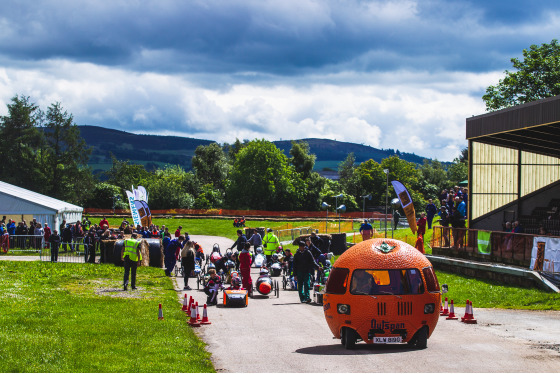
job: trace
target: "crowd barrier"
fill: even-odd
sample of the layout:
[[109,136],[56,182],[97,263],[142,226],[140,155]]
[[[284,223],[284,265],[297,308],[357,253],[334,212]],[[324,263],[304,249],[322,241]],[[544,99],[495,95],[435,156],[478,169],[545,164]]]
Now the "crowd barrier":
[[536,235],[495,231],[490,233],[490,247],[489,254],[480,253],[478,248],[479,238],[479,231],[486,231],[466,228],[454,228],[450,227],[434,226],[431,245],[435,254],[447,255],[453,257],[473,257],[483,261],[499,262],[513,264],[528,267],[530,264],[533,245],[533,240]]

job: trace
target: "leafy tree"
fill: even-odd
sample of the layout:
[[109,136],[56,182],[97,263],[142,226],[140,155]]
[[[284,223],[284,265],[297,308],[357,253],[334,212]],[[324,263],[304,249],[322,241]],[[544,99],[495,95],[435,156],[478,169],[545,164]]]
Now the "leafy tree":
[[153,174],[145,170],[143,165],[132,164],[128,161],[121,161],[112,155],[111,154],[112,162],[112,166],[105,174],[108,176],[107,183],[118,186],[123,190],[130,190],[133,185],[135,186],[142,185],[147,188],[148,185],[153,177]]
[[310,148],[308,143],[304,141],[291,141],[292,147],[289,153],[292,156],[289,160],[291,164],[295,167],[296,172],[302,174],[303,178],[308,178],[311,174],[315,165],[316,155],[310,153]]
[[85,206],[90,208],[109,209],[113,208],[113,197],[117,196],[120,198],[115,200],[115,209],[124,209],[128,208],[128,204],[126,199],[120,187],[107,183],[101,182],[95,185],[91,193],[85,201]]
[[253,140],[240,150],[236,157],[234,165],[229,177],[230,183],[226,191],[227,200],[230,206],[240,209],[244,208],[264,210],[296,210],[301,207],[301,203],[305,194],[305,184],[292,165],[289,165],[288,158],[273,143],[264,140]]
[[2,162],[0,162],[0,179],[6,182],[42,193],[46,192],[44,188],[47,181],[43,172],[43,160],[45,156],[44,147],[45,147],[43,135],[38,129],[42,122],[44,116],[39,107],[30,101],[29,97],[16,95],[11,99],[11,103],[7,105],[8,115],[0,117],[0,149],[2,153]]
[[505,72],[506,76],[495,86],[490,86],[486,89],[486,93],[482,98],[485,102],[487,111],[492,111],[517,105],[560,94],[560,45],[556,39],[553,39],[550,44],[543,43],[541,46],[531,45],[529,49],[523,49],[523,55],[524,59],[522,61],[516,58],[511,59],[513,66],[517,71],[511,72],[507,70]]
[[459,158],[455,158],[453,162],[448,169],[448,177],[450,185],[456,185],[460,182],[468,178],[468,164],[465,162],[460,162]]
[[44,136],[46,141],[45,173],[48,179],[48,195],[57,198],[74,202],[84,201],[83,195],[87,195],[93,188],[94,184],[91,172],[87,166],[88,161],[91,150],[80,135],[79,129],[73,121],[73,116],[64,111],[60,103],[55,103],[47,108]]
[[[423,210],[427,202],[419,191],[421,176],[420,171],[416,168],[416,164],[400,159],[397,155],[383,159],[381,163],[382,169],[389,169],[389,192],[388,201],[390,202],[392,198],[397,197],[391,184],[391,181],[397,180],[404,184],[413,199],[414,205],[417,211]],[[382,196],[383,204],[385,203],[385,191]]]
[[216,189],[210,184],[206,184],[201,188],[200,192],[196,198],[194,204],[194,208],[199,209],[207,209],[218,208],[222,206],[224,198],[224,192],[220,190]]
[[423,165],[419,169],[421,177],[419,184],[419,191],[423,194],[425,198],[431,198],[436,200],[440,193],[449,183],[447,176],[447,172],[439,161],[435,160],[429,161],[425,160]]
[[381,165],[374,160],[370,159],[362,163],[355,169],[354,176],[358,183],[359,188],[353,195],[358,202],[363,198],[359,197],[372,193],[372,204],[377,205],[384,204],[384,202],[386,179],[385,174]]
[[152,176],[144,186],[149,192],[149,203],[150,209],[173,209],[171,208],[186,209],[193,208],[195,201],[192,193],[196,182],[196,178],[192,172],[187,172],[178,165],[169,166],[164,169],[157,169]]
[[355,169],[355,164],[356,160],[353,152],[349,153],[345,160],[339,164],[338,169],[339,180],[342,180],[340,181],[351,179],[352,176]]
[[247,142],[243,143],[242,143],[237,137],[235,141],[232,145],[226,144],[228,143],[224,144],[224,149],[228,150],[227,151],[228,156],[231,162],[234,162],[239,151],[245,146],[246,146]]
[[192,159],[192,165],[195,170],[195,174],[199,181],[204,185],[209,184],[218,189],[224,189],[228,173],[230,169],[226,156],[222,148],[216,143],[212,143],[207,146],[198,146]]

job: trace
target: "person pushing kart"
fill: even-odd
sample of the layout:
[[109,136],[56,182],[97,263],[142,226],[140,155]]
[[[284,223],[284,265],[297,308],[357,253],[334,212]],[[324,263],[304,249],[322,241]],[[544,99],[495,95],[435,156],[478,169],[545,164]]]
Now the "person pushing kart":
[[251,255],[249,250],[251,246],[251,244],[247,242],[245,246],[239,255],[240,269],[243,285],[243,287],[249,291],[249,295],[252,295],[252,281],[250,273],[251,266],[252,260]]

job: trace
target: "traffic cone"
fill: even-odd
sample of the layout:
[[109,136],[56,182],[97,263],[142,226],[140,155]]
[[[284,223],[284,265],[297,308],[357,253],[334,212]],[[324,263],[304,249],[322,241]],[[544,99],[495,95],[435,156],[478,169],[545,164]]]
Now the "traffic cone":
[[466,301],[465,309],[465,313],[463,317],[461,317],[461,322],[465,322],[469,317],[469,303],[470,303],[468,299]]
[[450,309],[448,317],[447,316],[446,320],[458,320],[458,316],[457,318],[454,312],[454,303],[452,299],[450,302]]
[[185,294],[183,302],[182,311],[187,312],[188,312],[189,309],[188,308],[187,294]]
[[203,309],[203,316],[201,322],[200,320],[200,324],[210,324],[212,323],[208,320],[207,311],[207,306],[208,305],[204,304]]
[[188,314],[192,313],[191,312],[192,306],[194,302],[194,300],[192,296],[190,296],[188,306],[188,311],[184,311]]
[[477,320],[474,317],[472,303],[472,301],[468,301],[468,306],[469,310],[468,319],[467,317],[464,321],[462,318],[462,322],[469,324],[477,324]]
[[443,310],[440,314],[440,316],[448,316],[449,314],[448,303],[448,299],[446,296]]
[[200,326],[200,322],[199,324],[196,318],[196,314],[195,305],[192,305],[191,310],[190,318],[189,322],[188,322],[190,326],[196,327]]
[[440,303],[440,316],[443,311],[443,300],[441,300]]
[[199,306],[197,301],[195,304],[196,315],[197,321],[200,321],[201,320],[199,312]]
[[158,315],[158,320],[162,320],[164,319],[163,314],[162,308],[162,304],[160,302],[159,306]]

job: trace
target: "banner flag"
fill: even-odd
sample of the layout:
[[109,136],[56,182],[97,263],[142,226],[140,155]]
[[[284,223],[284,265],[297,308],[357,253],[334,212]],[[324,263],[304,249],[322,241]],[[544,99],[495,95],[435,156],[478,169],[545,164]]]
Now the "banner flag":
[[139,225],[142,226],[148,227],[152,224],[151,216],[151,212],[148,206],[148,194],[146,190],[143,186],[139,186],[136,190],[132,185],[132,192],[126,191],[127,196],[128,198],[132,216],[135,226]]
[[478,231],[477,246],[478,244],[478,252],[481,254],[491,255],[491,244],[490,240],[491,236],[491,232],[485,231]]
[[411,230],[414,235],[417,230],[415,211],[411,196],[405,186],[399,181],[396,180],[391,182],[400,201],[402,206]]
[[533,242],[532,254],[531,258],[530,269],[537,271],[554,272],[560,272],[560,238],[546,237],[534,237]]
[[141,225],[141,221],[138,212],[137,207],[136,209],[134,194],[131,192],[127,190],[126,193],[130,208],[133,221],[135,228],[137,225]]

